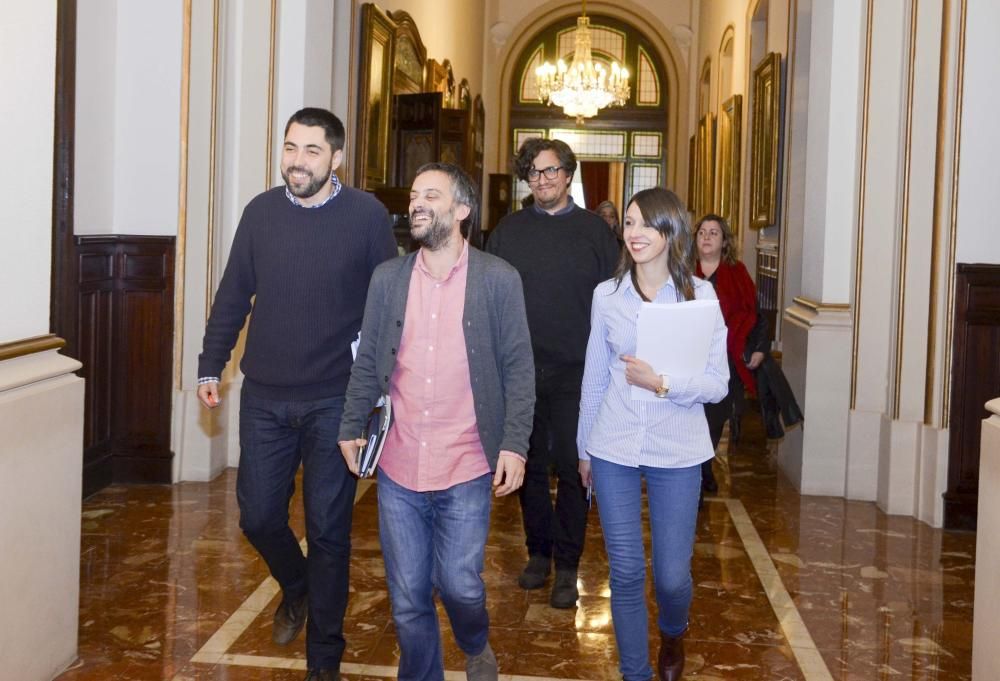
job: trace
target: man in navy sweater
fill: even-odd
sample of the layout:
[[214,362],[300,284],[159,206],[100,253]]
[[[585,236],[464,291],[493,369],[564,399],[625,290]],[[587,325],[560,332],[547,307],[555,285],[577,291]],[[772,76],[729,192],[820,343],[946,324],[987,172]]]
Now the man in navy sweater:
[[[602,218],[575,204],[569,191],[577,165],[576,155],[565,142],[532,137],[524,142],[514,161],[516,176],[527,182],[534,199],[533,204],[502,219],[487,242],[487,251],[508,261],[521,274],[536,371],[536,396],[534,420],[524,482],[520,496],[529,560],[517,583],[524,589],[542,588],[554,564],[557,571],[550,597],[550,606],[570,609],[577,603],[577,570],[584,544],[588,505],[578,472],[576,437],[584,362],[590,327],[590,310],[595,286],[612,275],[619,253],[618,243]],[[550,499],[550,467],[559,479],[555,504]]]
[[[377,265],[397,254],[387,210],[372,196],[341,184],[334,172],[343,159],[344,126],[330,111],[308,107],[295,113],[286,125],[281,171],[285,184],[256,196],[244,209],[208,322],[199,363],[199,398],[209,410],[219,405],[219,378],[248,315],[252,310],[241,367],[245,377],[240,399],[240,458],[237,486],[241,528],[282,588],[282,600],[274,615],[273,640],[281,646],[293,641],[306,622],[307,680],[322,681],[339,678],[339,666],[344,651],[343,620],[347,604],[351,521],[356,482],[339,454],[338,433],[352,363],[351,344],[360,330],[370,277]],[[288,508],[300,462],[303,467],[303,488],[308,554],[306,559],[288,523]]]

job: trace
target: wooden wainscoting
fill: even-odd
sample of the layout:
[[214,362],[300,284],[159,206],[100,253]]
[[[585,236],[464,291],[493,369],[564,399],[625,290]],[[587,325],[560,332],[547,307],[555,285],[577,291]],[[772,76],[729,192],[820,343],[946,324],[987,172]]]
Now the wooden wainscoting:
[[946,529],[976,529],[982,420],[989,416],[984,403],[1000,395],[1000,281],[1000,265],[958,264],[956,275],[952,376],[950,406],[948,488],[944,495],[944,522]]
[[78,274],[77,319],[78,358],[84,364],[81,374],[86,380],[84,440],[84,496],[88,495],[112,482],[170,483],[172,454],[170,447],[172,348],[173,326],[174,237],[114,235],[76,237]]

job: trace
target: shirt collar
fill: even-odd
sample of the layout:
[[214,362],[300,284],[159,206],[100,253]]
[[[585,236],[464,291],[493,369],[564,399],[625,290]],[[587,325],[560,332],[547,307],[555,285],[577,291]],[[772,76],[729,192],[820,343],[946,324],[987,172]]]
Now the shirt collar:
[[554,213],[549,213],[536,204],[534,202],[531,207],[539,214],[551,216],[559,216],[567,214],[573,211],[575,207],[575,203],[571,195],[567,197],[568,199],[568,203],[564,208]]
[[[463,249],[460,256],[444,278],[439,280],[435,279],[437,282],[442,283],[449,281],[454,275],[466,265],[468,258],[469,245],[467,240],[463,240]],[[424,249],[420,248],[417,253],[415,265],[421,273],[433,279],[433,276],[426,267],[424,259]]]
[[[641,300],[642,298],[638,290],[634,286],[630,272],[626,272],[622,279],[622,283],[621,286],[627,291],[631,291],[632,294]],[[658,290],[655,297],[651,302],[655,303],[660,296],[661,292],[668,288],[674,289],[675,287],[672,277],[668,277],[665,283]],[[676,295],[671,298],[676,299]]]
[[328,203],[341,192],[342,185],[336,173],[331,173],[331,179],[330,181],[333,186],[331,193],[319,204],[306,206],[302,204],[300,200],[291,193],[286,184],[285,193],[286,197],[293,205],[305,208],[313,209],[322,207]]

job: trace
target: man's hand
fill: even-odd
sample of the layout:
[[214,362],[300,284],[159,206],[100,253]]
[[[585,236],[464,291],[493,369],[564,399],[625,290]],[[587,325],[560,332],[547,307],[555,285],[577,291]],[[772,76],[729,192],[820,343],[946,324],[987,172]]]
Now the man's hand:
[[358,463],[358,455],[360,448],[366,445],[365,439],[357,439],[338,442],[342,455],[349,470],[355,476],[359,476]]
[[765,356],[764,353],[758,351],[751,354],[750,360],[747,364],[747,367],[752,370],[756,369],[760,366],[763,361]]
[[204,406],[210,409],[214,409],[221,404],[221,400],[218,389],[219,385],[217,382],[208,382],[198,386],[197,394],[199,399]]
[[520,488],[524,480],[525,462],[522,457],[512,452],[501,450],[493,482],[495,490],[495,496],[500,497],[510,494]]

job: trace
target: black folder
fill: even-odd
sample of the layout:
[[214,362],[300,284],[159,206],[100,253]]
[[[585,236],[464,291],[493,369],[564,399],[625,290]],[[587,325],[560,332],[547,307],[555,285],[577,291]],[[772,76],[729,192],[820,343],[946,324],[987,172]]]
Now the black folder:
[[381,406],[376,406],[370,414],[366,430],[363,436],[366,440],[366,444],[358,451],[358,474],[360,478],[366,478],[371,476],[377,467],[393,419],[391,399],[386,393],[381,401]]

